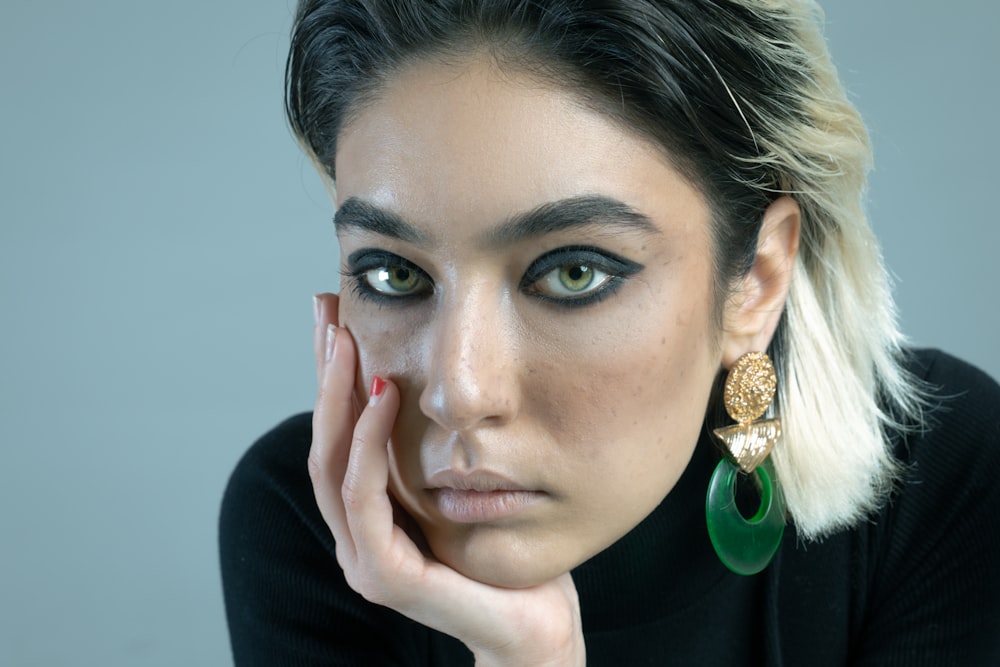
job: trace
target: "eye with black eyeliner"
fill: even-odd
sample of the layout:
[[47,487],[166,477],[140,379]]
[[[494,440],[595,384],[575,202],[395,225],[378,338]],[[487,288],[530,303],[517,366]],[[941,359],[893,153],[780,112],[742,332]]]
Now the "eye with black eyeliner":
[[393,253],[371,248],[365,248],[354,252],[347,258],[347,268],[342,275],[349,280],[352,292],[360,298],[382,303],[425,297],[433,292],[433,281],[421,268],[409,261]]
[[627,278],[634,275],[643,269],[642,265],[598,248],[589,246],[566,246],[549,252],[535,260],[526,271],[520,283],[520,291],[545,301],[564,306],[580,307],[595,303],[613,294]]

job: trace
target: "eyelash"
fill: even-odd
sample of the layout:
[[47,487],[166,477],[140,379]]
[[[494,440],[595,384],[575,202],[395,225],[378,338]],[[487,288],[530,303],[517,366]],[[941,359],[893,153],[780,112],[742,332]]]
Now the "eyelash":
[[[591,246],[566,246],[546,253],[534,261],[526,271],[519,286],[521,291],[545,302],[564,307],[584,307],[598,302],[612,295],[628,278],[642,270],[643,266],[614,254]],[[576,297],[556,297],[537,291],[537,286],[542,279],[553,271],[564,267],[585,267],[605,274],[609,276],[594,289]]]
[[[420,267],[395,254],[373,249],[362,249],[351,254],[348,258],[348,270],[340,272],[342,276],[350,281],[350,288],[353,294],[362,300],[384,305],[399,305],[403,302],[429,295],[433,290],[433,281]],[[401,268],[415,273],[419,279],[425,281],[428,287],[418,292],[396,296],[389,295],[374,288],[369,281],[366,274],[372,271],[383,269],[396,269]]]
[[[562,307],[584,307],[598,302],[612,295],[627,279],[643,269],[642,265],[592,246],[565,246],[546,253],[531,263],[521,280],[519,287],[522,292],[549,304]],[[348,269],[341,274],[349,280],[352,293],[361,299],[383,305],[401,305],[412,300],[425,298],[433,292],[434,284],[431,278],[418,266],[395,254],[375,249],[361,249],[348,256]],[[578,297],[562,297],[546,294],[538,289],[538,284],[553,271],[570,267],[586,267],[590,270],[606,274],[598,286]],[[371,271],[401,269],[415,273],[419,280],[425,281],[425,287],[415,292],[394,296],[373,288],[367,276]]]

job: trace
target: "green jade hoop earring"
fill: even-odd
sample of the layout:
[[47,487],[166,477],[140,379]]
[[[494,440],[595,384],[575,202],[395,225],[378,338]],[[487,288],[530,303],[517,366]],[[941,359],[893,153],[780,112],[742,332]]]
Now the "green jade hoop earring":
[[[723,445],[727,456],[719,462],[710,480],[706,501],[706,521],[711,542],[722,563],[737,575],[754,575],[765,569],[776,553],[783,537],[786,509],[780,489],[774,482],[773,468],[767,458],[774,445],[781,437],[781,425],[778,419],[755,421],[766,412],[774,398],[777,377],[769,357],[765,353],[748,353],[739,358],[728,373],[724,389],[724,401],[727,412],[738,424],[712,431]],[[758,511],[749,520],[743,516],[736,504],[736,483],[740,472],[750,475],[755,474],[759,482],[761,501]]]

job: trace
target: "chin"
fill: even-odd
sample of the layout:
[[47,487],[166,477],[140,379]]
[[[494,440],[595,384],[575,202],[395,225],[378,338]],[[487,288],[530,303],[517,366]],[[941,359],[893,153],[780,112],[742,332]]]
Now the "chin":
[[541,585],[565,572],[558,571],[542,574],[524,569],[513,568],[508,565],[503,565],[475,563],[447,563],[455,570],[469,578],[492,586],[515,589],[529,588]]
[[561,551],[553,545],[528,544],[526,540],[507,535],[506,531],[479,527],[471,530],[460,536],[451,535],[446,539],[429,539],[431,551],[438,560],[465,576],[485,584],[507,588],[529,588],[543,584],[569,571],[580,562],[556,555]]

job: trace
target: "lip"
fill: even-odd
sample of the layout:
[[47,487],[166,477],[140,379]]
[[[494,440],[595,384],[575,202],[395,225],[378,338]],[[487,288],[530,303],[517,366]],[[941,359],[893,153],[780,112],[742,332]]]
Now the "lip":
[[456,523],[486,523],[510,518],[524,511],[544,498],[548,494],[536,489],[530,489],[496,473],[485,471],[466,473],[449,470],[434,474],[428,481],[427,490],[437,509],[444,518]]

